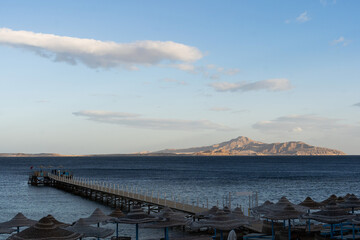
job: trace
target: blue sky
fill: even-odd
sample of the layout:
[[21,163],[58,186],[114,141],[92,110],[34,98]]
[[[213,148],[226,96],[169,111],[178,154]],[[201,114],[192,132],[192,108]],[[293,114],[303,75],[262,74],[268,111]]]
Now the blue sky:
[[52,152],[68,154],[125,153],[208,145],[243,136],[266,142],[303,141],[313,145],[338,149],[350,154],[359,154],[360,130],[360,50],[359,46],[360,24],[360,2],[336,0],[288,1],[69,1],[5,1],[0,1],[0,115],[1,123],[0,152]]

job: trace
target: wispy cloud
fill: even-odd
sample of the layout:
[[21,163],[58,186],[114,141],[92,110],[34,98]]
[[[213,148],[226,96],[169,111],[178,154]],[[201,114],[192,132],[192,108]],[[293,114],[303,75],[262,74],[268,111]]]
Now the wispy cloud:
[[230,111],[231,109],[227,107],[213,107],[209,109],[210,111],[221,112]]
[[43,57],[51,59],[57,62],[65,62],[71,64],[75,64],[82,63],[91,68],[108,68],[119,67],[131,69],[137,69],[138,65],[149,66],[165,62],[179,62],[190,63],[201,59],[203,55],[200,50],[194,47],[170,41],[138,41],[130,43],[119,43],[108,41],[102,41],[91,39],[86,39],[48,34],[36,33],[29,31],[17,31],[6,28],[0,28],[0,44],[21,48],[34,52]]
[[244,91],[242,92],[251,91],[265,90],[270,91],[284,91],[288,90],[292,88],[292,86],[289,80],[287,79],[267,79],[269,80],[265,80],[254,82],[240,82],[236,83],[224,82],[216,82],[209,85],[214,88],[216,91],[223,92],[227,92]]
[[336,4],[337,1],[335,0],[320,0],[320,3],[324,6]]
[[205,77],[206,78],[215,79],[219,79],[224,76],[233,76],[239,73],[240,71],[239,69],[235,68],[228,68],[220,67],[216,65],[212,64],[210,64],[203,66],[195,66],[194,64],[190,63],[180,63],[178,64],[174,64],[170,65],[171,67],[194,74],[199,74]]
[[355,103],[354,106],[360,107],[360,101],[359,103]]
[[168,119],[146,118],[138,114],[126,113],[120,112],[98,111],[94,111],[81,111],[72,113],[76,116],[85,117],[89,120],[104,123],[108,123],[115,124],[137,128],[141,128],[163,130],[188,130],[192,131],[197,130],[231,130],[231,128],[220,124],[214,123],[208,120],[188,120],[172,119]]
[[308,21],[312,19],[310,17],[307,12],[306,10],[305,12],[301,13],[296,19],[297,22],[303,23]]
[[334,130],[347,127],[347,125],[341,123],[341,119],[328,118],[315,115],[291,115],[287,116],[283,116],[273,120],[267,121],[261,121],[253,125],[253,128],[263,131],[272,132],[291,132],[298,133],[302,132],[325,131]]
[[350,42],[351,41],[347,40],[342,36],[340,37],[339,38],[332,41],[331,44],[334,45],[338,45],[347,46]]

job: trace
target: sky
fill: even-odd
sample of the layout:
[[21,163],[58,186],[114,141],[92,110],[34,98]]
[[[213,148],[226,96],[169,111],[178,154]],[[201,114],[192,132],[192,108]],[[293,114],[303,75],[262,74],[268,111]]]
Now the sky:
[[215,144],[241,136],[268,143],[291,141],[302,141],[312,145],[337,149],[349,154],[360,154],[360,14],[360,0],[314,0],[292,1],[283,0],[213,1],[162,1],[158,0],[144,1],[96,1],[90,0],[36,1],[1,0],[0,8],[0,153],[111,154],[161,150],[167,148],[183,148]]

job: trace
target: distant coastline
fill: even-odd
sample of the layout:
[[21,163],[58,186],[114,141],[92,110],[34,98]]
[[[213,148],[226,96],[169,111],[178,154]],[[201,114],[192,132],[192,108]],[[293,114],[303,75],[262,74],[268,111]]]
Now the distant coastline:
[[118,156],[314,156],[347,155],[343,152],[338,150],[321,147],[312,146],[300,141],[295,141],[279,143],[264,143],[241,136],[229,141],[216,144],[210,146],[196,147],[184,149],[167,149],[154,152],[144,152],[125,154],[98,154],[76,155],[66,155],[55,153],[39,153],[35,154],[21,153],[0,153],[0,157],[77,157]]

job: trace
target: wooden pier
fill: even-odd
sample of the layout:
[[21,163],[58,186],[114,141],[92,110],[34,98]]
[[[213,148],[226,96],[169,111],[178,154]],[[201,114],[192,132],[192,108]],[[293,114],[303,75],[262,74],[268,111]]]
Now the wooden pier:
[[139,193],[131,191],[128,189],[115,184],[100,182],[82,178],[63,176],[59,176],[49,173],[48,173],[42,178],[41,183],[36,180],[28,181],[33,185],[38,185],[38,183],[57,188],[86,198],[115,208],[119,208],[125,211],[129,211],[131,206],[135,204],[140,204],[142,207],[147,208],[148,212],[155,211],[157,212],[164,207],[168,207],[174,210],[184,212],[191,215],[208,210],[208,206],[199,206],[199,202],[191,204],[183,202],[178,202],[174,199],[170,200],[166,199],[166,195],[162,198],[158,195],[153,197],[153,191],[150,195],[143,193]]

